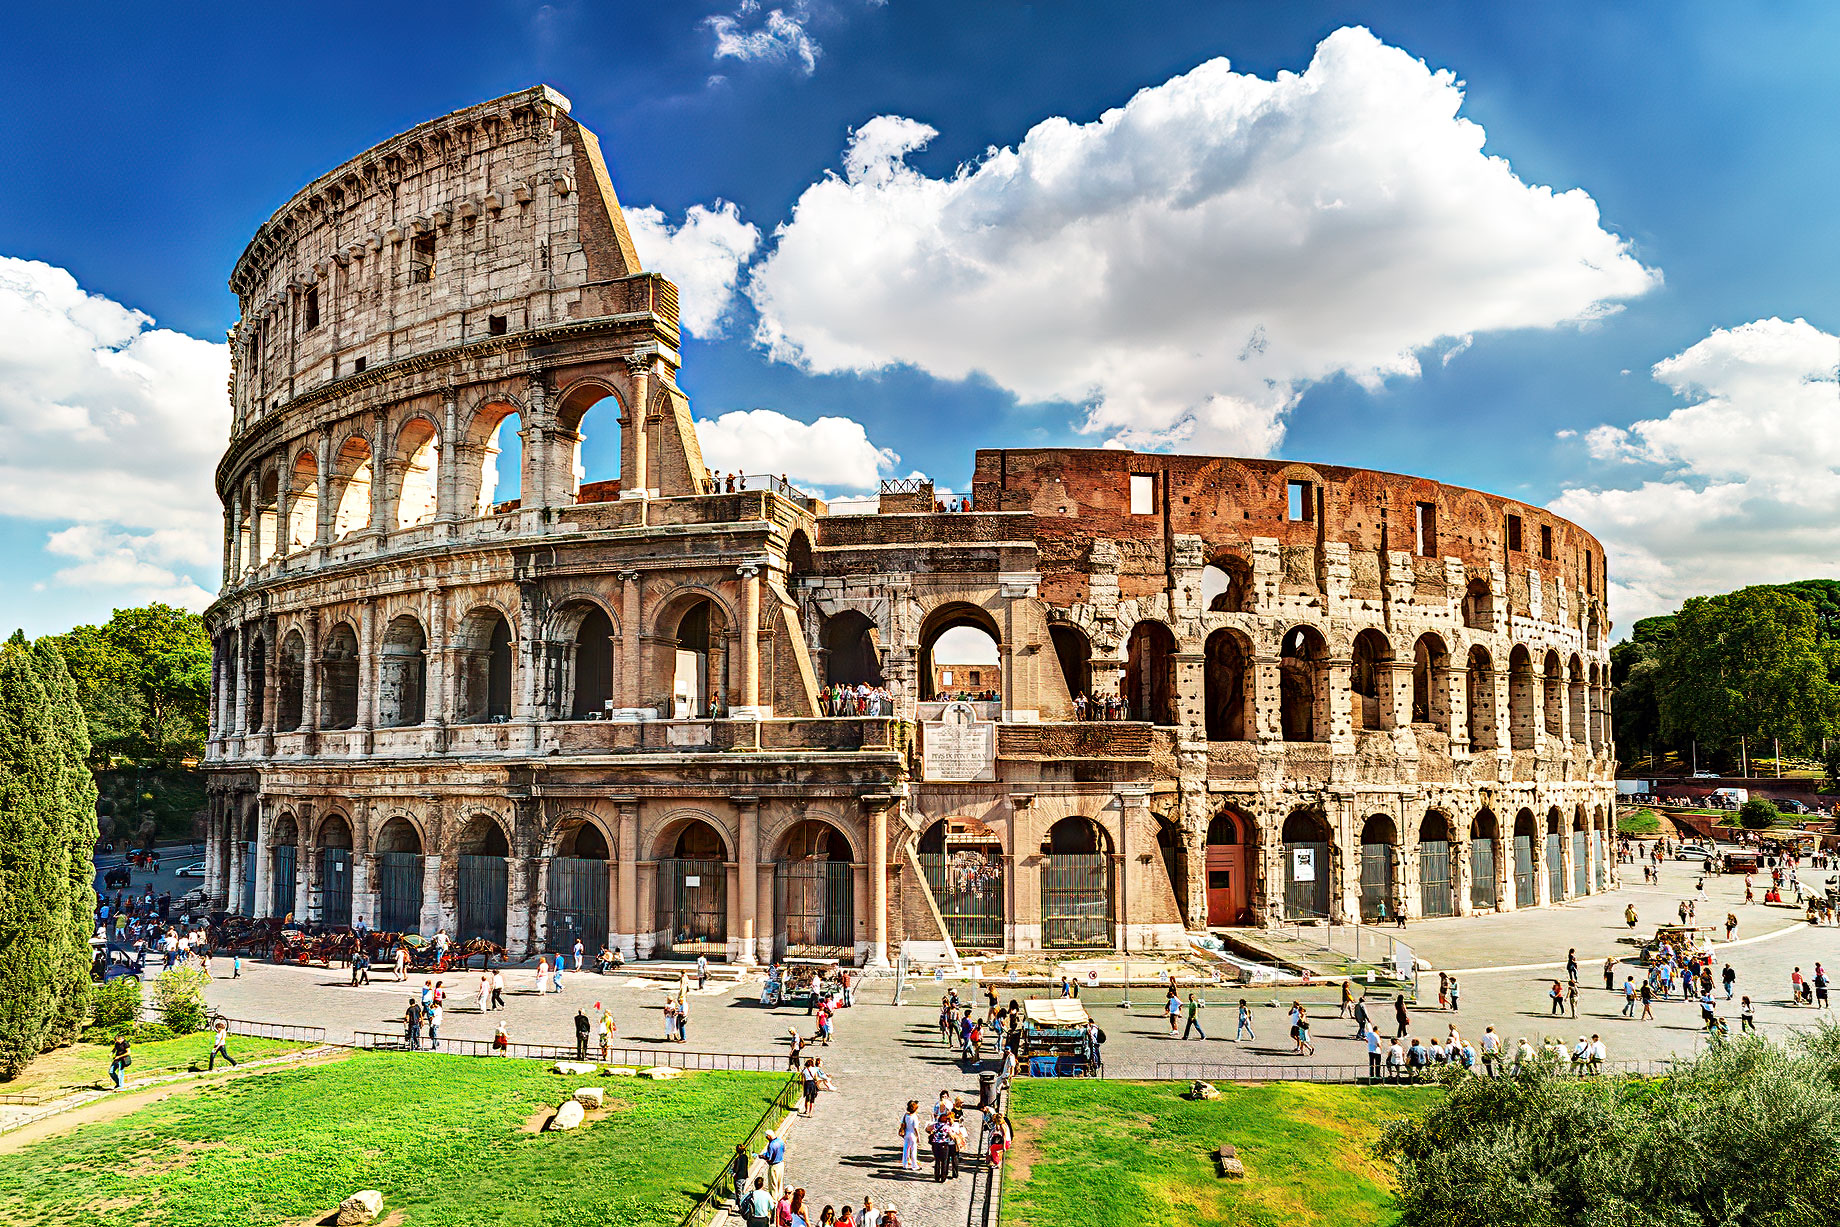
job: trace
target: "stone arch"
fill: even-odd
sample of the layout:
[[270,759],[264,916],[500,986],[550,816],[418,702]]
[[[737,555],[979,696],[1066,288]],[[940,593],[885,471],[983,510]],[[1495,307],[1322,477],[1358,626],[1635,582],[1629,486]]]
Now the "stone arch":
[[246,727],[251,732],[263,731],[267,726],[265,695],[267,676],[267,656],[266,641],[260,631],[250,637],[245,653],[245,667],[248,680],[248,702],[246,710]]
[[1572,654],[1569,664],[1569,676],[1566,696],[1569,722],[1569,738],[1574,744],[1589,745],[1588,706],[1589,702],[1585,667],[1580,656]]
[[1523,807],[1517,813],[1514,826],[1512,871],[1514,884],[1513,895],[1516,908],[1534,907],[1538,899],[1537,881],[1538,867],[1543,856],[1543,844],[1538,821],[1530,808]]
[[727,866],[735,843],[713,816],[697,811],[678,810],[669,815],[652,840],[657,862],[655,931],[662,951],[680,956],[726,957],[728,929],[727,906]]
[[1480,645],[1470,647],[1466,662],[1465,683],[1467,732],[1471,750],[1495,749],[1499,744],[1499,731],[1496,726],[1495,688],[1492,661],[1488,651]]
[[1390,815],[1375,813],[1363,820],[1360,836],[1361,874],[1361,917],[1379,923],[1396,918],[1398,907],[1398,871],[1400,851],[1397,825]]
[[1253,873],[1258,843],[1258,825],[1250,815],[1232,806],[1224,806],[1210,818],[1205,836],[1204,857],[1207,921],[1210,926],[1244,925],[1252,922],[1251,908]]
[[320,923],[330,926],[343,926],[352,923],[354,875],[353,871],[354,835],[350,820],[341,812],[334,810],[321,817],[314,840],[315,852],[314,876],[318,889]]
[[373,850],[376,854],[405,853],[424,854],[426,847],[425,835],[419,819],[406,811],[399,811],[391,815],[379,828],[373,839]]
[[458,624],[453,655],[456,678],[454,723],[489,723],[509,719],[513,709],[515,665],[515,640],[511,621],[495,605],[485,604],[474,606]]
[[292,812],[284,811],[278,816],[270,833],[268,854],[270,867],[270,915],[284,917],[296,912],[300,885],[302,834],[301,826]]
[[609,907],[610,887],[608,867],[613,860],[615,844],[609,829],[592,812],[576,809],[559,816],[546,847],[549,854],[545,937],[547,948],[564,954],[572,952],[576,941],[581,941],[585,956],[595,954],[610,941]]
[[1042,944],[1049,948],[1112,946],[1115,911],[1111,836],[1099,821],[1083,815],[1070,815],[1052,823],[1043,842],[1044,864],[1041,877]]
[[1360,631],[1354,638],[1351,651],[1350,687],[1355,729],[1367,731],[1379,730],[1390,726],[1391,685],[1394,651],[1386,636],[1376,628],[1369,627]]
[[384,728],[407,727],[422,724],[426,719],[427,637],[420,621],[414,614],[402,613],[392,618],[386,626],[379,649],[377,708],[378,726]]
[[1327,741],[1330,729],[1328,690],[1328,651],[1323,635],[1314,626],[1299,624],[1286,631],[1281,638],[1280,677],[1280,717],[1283,739],[1287,741]]
[[844,825],[822,817],[803,816],[787,823],[774,842],[774,913],[780,930],[774,937],[775,949],[790,951],[845,951],[854,956],[856,931],[854,848]]
[[509,859],[512,848],[510,834],[498,815],[484,809],[470,813],[455,835],[454,876],[455,936],[461,942],[480,937],[503,947],[507,936],[509,904]]
[[[964,601],[950,601],[937,606],[928,613],[921,627],[920,680],[923,700],[931,700],[943,693],[1001,691],[1001,652],[1003,641],[999,626],[991,614],[980,606]],[[940,639],[948,633],[961,628],[974,630],[987,637],[998,663],[973,665],[967,661],[948,661],[936,659]],[[977,685],[970,684],[969,675],[974,668],[978,674]],[[947,672],[953,674],[950,681],[945,680]]]
[[1462,603],[1462,616],[1464,625],[1469,629],[1492,633],[1494,627],[1494,600],[1489,580],[1479,577],[1472,577],[1467,584]]
[[298,629],[289,629],[282,639],[277,658],[278,684],[276,726],[279,732],[296,732],[303,724],[304,683],[306,666],[304,637]]
[[548,708],[557,718],[576,719],[599,718],[609,710],[615,697],[616,643],[620,633],[617,620],[604,602],[591,594],[572,594],[560,599],[549,622],[549,634],[545,642],[548,659]]
[[329,496],[333,508],[332,539],[338,540],[371,527],[373,507],[374,463],[373,449],[367,435],[361,431],[354,431],[344,437],[333,454]]
[[290,501],[288,512],[287,548],[289,553],[314,545],[318,538],[319,482],[319,464],[312,450],[303,448],[294,459],[290,482]]
[[[523,406],[511,398],[495,397],[482,400],[473,407],[462,434],[467,452],[478,459],[471,465],[477,473],[477,482],[466,487],[471,491],[471,515],[481,517],[513,509],[521,504],[524,494],[523,438],[525,421]],[[500,487],[505,487],[506,498],[499,498]]]
[[1553,804],[1548,810],[1545,821],[1545,865],[1549,882],[1549,902],[1557,902],[1569,896],[1564,871],[1566,828],[1565,816],[1559,806]]
[[1251,588],[1252,572],[1250,564],[1240,555],[1233,553],[1218,554],[1201,572],[1201,608],[1208,613],[1237,613],[1250,611],[1253,605]]
[[[573,382],[559,393],[556,403],[557,428],[554,437],[560,446],[554,461],[554,489],[567,492],[568,501],[581,502],[606,501],[605,496],[619,490],[654,488],[649,476],[625,473],[626,442],[622,435],[633,418],[620,390],[599,377],[589,376]],[[588,454],[592,440],[585,428],[589,414],[611,399],[615,413],[602,412],[594,416],[595,430],[606,429],[615,441],[609,450],[594,445],[592,461]],[[611,473],[606,460],[612,456]],[[591,469],[603,475],[590,476]],[[648,460],[648,470],[656,462]]]
[[1485,806],[1472,817],[1469,835],[1470,879],[1471,906],[1479,910],[1495,910],[1498,906],[1498,861],[1504,855],[1499,838],[1498,821],[1492,810]]
[[1003,949],[1009,910],[1005,879],[1010,861],[998,832],[975,818],[944,816],[926,822],[917,840],[916,852],[927,886],[944,922],[946,934],[960,948]]
[[1435,807],[1426,811],[1419,825],[1417,842],[1419,866],[1421,916],[1446,916],[1455,914],[1458,910],[1455,894],[1456,877],[1451,846],[1455,839],[1455,829],[1449,814]]
[[1311,805],[1293,809],[1286,818],[1281,829],[1284,892],[1283,913],[1287,918],[1318,919],[1331,917],[1334,846],[1332,827],[1320,810]]
[[708,810],[692,807],[680,807],[666,813],[642,843],[648,854],[644,859],[659,859],[676,855],[683,833],[699,824],[706,826],[717,835],[721,861],[737,860],[733,852],[738,843],[730,824],[722,817]]
[[397,472],[395,486],[396,528],[405,529],[432,522],[437,515],[440,468],[444,458],[437,425],[429,417],[418,413],[409,417],[398,429],[392,459]]
[[1562,736],[1563,729],[1563,711],[1565,700],[1565,687],[1563,669],[1558,652],[1548,649],[1543,661],[1543,723],[1546,736],[1557,739]]
[[824,618],[819,637],[824,656],[823,684],[854,686],[864,684],[877,688],[884,684],[879,647],[880,630],[873,620],[858,609],[843,609]]
[[319,697],[321,709],[319,727],[329,731],[356,727],[359,703],[358,682],[359,660],[359,639],[349,620],[340,620],[328,629],[321,644]]
[[1509,744],[1511,749],[1518,751],[1534,749],[1538,716],[1535,708],[1535,691],[1536,685],[1531,653],[1525,644],[1515,644],[1509,654]]
[[815,555],[809,536],[803,528],[796,528],[789,536],[785,553],[787,573],[794,578],[812,574],[816,571]]
[[1420,634],[1414,645],[1412,681],[1412,723],[1429,724],[1446,733],[1451,732],[1451,717],[1448,686],[1449,652],[1442,638],[1434,632]]
[[1126,700],[1132,719],[1163,726],[1175,726],[1178,722],[1174,668],[1176,641],[1173,631],[1161,620],[1144,618],[1134,625],[1128,638],[1124,684]]
[[265,562],[284,552],[279,520],[279,482],[277,469],[265,465],[256,478],[254,515],[252,523],[259,545],[257,562]]
[[1221,628],[1208,635],[1204,648],[1204,714],[1206,738],[1210,741],[1251,741],[1257,730],[1256,676],[1254,647],[1248,636],[1238,630]]
[[1092,687],[1092,651],[1090,639],[1081,628],[1068,621],[1056,621],[1049,624],[1050,638],[1071,702],[1085,696],[1090,700]]
[[694,585],[675,590],[660,604],[654,620],[654,640],[659,657],[655,678],[668,699],[668,716],[680,719],[710,718],[727,707],[727,642],[732,624],[727,607],[712,593]]

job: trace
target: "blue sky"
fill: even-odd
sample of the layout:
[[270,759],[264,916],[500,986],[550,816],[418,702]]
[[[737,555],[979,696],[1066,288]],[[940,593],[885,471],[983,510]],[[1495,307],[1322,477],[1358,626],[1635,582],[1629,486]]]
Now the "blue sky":
[[[1556,506],[1606,539],[1619,627],[1700,590],[1831,572],[1840,534],[1835,292],[1839,10],[1819,4],[870,3],[728,3],[455,4],[376,11],[375,6],[38,6],[9,12],[0,102],[0,409],[15,449],[0,461],[0,555],[12,576],[9,621],[43,633],[154,596],[200,604],[218,585],[208,462],[221,439],[221,375],[210,366],[236,309],[224,281],[251,232],[301,184],[397,130],[476,101],[547,81],[601,137],[624,203],[658,208],[667,235],[700,205],[754,231],[716,325],[686,343],[682,380],[701,418],[761,408],[754,429],[784,426],[790,454],[837,448],[844,459],[802,478],[829,491],[912,470],[960,486],[978,446],[1129,442],[1393,468]],[[1245,185],[1342,212],[1346,228],[1267,260]],[[1306,69],[1317,88],[1264,97],[1281,137],[1222,143],[1203,115]],[[1051,132],[1068,133],[1079,189],[1124,164],[1116,185],[1075,191],[1034,169],[1011,175],[990,151],[1045,150]],[[840,261],[887,279],[882,298],[835,291],[820,238],[861,227]],[[1076,254],[1127,264],[1142,239],[1174,274],[1091,284]],[[902,264],[900,241],[943,228],[966,236],[962,247]],[[1033,354],[1027,333],[970,325],[981,313],[1033,322],[1062,336]],[[1171,325],[1121,340],[1097,321],[1142,319],[1165,308]],[[931,281],[960,251],[971,252],[973,288]],[[1103,131],[1094,122],[1148,89],[1138,122]],[[1458,118],[1487,133],[1480,153],[1462,151]],[[1245,363],[1229,372],[1206,352],[1217,340]],[[1421,103],[1461,92],[1457,120]],[[963,165],[962,196],[936,207]]]

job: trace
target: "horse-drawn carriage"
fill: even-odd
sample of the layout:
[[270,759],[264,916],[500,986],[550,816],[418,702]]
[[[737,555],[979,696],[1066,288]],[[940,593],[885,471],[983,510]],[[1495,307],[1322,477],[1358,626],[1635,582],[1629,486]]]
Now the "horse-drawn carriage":
[[1719,930],[1711,926],[1659,925],[1653,938],[1643,944],[1642,959],[1643,963],[1655,963],[1665,946],[1676,958],[1684,960],[1711,954],[1711,942]]

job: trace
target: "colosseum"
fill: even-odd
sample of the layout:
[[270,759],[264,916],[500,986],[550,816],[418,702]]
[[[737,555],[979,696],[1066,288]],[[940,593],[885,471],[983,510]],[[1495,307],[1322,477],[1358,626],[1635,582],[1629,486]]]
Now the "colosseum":
[[[744,963],[813,952],[880,967],[894,954],[1182,947],[1189,931],[1285,920],[1450,916],[1542,906],[1605,888],[1614,785],[1608,714],[1606,559],[1592,536],[1536,506],[1393,473],[1291,462],[1071,449],[977,450],[968,507],[945,508],[928,486],[888,482],[877,499],[831,506],[771,475],[712,476],[681,389],[677,289],[640,264],[597,141],[555,91],[540,87],[459,111],[386,141],[304,187],[260,228],[235,266],[231,438],[216,475],[224,512],[223,590],[206,617],[215,648],[207,887],[232,912],[496,940],[516,954],[602,943],[643,959],[707,955]],[[837,684],[887,696],[835,715]]]

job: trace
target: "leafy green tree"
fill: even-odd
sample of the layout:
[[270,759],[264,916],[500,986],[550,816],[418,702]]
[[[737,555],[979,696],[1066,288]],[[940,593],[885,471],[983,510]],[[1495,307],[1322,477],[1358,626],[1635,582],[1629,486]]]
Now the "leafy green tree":
[[1840,707],[1840,692],[1829,678],[1828,659],[1817,638],[1815,610],[1805,602],[1774,588],[1754,587],[1719,596],[1690,598],[1675,617],[1672,635],[1661,649],[1661,669],[1656,688],[1662,733],[1673,738],[1696,738],[1703,744],[1728,748],[1744,738],[1756,741],[1776,736],[1793,749],[1817,748],[1822,737],[1834,734]]
[[79,626],[57,639],[76,683],[78,698],[89,721],[95,766],[102,769],[119,758],[152,765],[174,765],[184,758],[200,756],[207,726],[212,654],[201,617],[170,606],[155,604],[117,611],[103,626]]
[[1739,825],[1748,830],[1764,830],[1776,825],[1781,821],[1781,814],[1775,805],[1766,798],[1755,797],[1743,803],[1738,812]]
[[17,632],[0,650],[0,1077],[11,1078],[44,1048],[74,1040],[86,1016],[90,988],[88,939],[93,919],[90,856],[95,837],[94,788],[84,764],[88,751],[86,724],[56,646],[45,640],[33,648]]
[[163,972],[156,978],[154,988],[154,1004],[162,1023],[176,1034],[182,1035],[204,1029],[206,1019],[204,993],[210,977],[197,967],[176,967]]
[[1840,579],[1814,579],[1776,585],[1775,590],[1794,596],[1810,606],[1815,612],[1817,633],[1823,641],[1840,642]]

